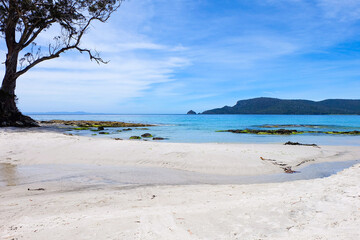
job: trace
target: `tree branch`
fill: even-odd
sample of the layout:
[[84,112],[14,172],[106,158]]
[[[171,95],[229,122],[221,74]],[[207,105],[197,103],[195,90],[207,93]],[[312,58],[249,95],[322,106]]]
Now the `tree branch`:
[[107,64],[110,61],[104,61],[101,57],[100,58],[96,52],[96,55],[95,55],[90,51],[92,50],[87,49],[83,49],[79,47],[76,47],[76,48],[80,53],[85,52],[87,52],[90,58],[90,60],[95,60],[98,64],[101,63]]
[[7,6],[5,1],[3,0],[1,0],[2,3],[5,9],[5,10],[9,11],[9,10],[8,6]]
[[[55,37],[55,45],[49,44],[49,55],[41,57],[40,54],[28,60],[30,55],[32,56],[32,53],[25,54],[24,58],[27,57],[28,65],[15,73],[15,77],[17,78],[38,64],[44,61],[60,57],[60,54],[72,49],[75,49],[81,53],[85,52],[89,55],[90,59],[94,60],[98,63],[109,63],[103,60],[95,50],[94,54],[90,49],[80,47],[80,43],[83,36],[93,21],[97,20],[101,22],[106,22],[114,11],[115,12],[120,6],[123,0],[113,1],[94,1],[95,10],[90,8],[93,1],[84,1],[84,3],[81,1],[69,1],[69,9],[68,12],[55,4],[51,10],[45,5],[39,9],[44,11],[41,16],[36,12],[32,13],[36,18],[29,18],[20,11],[17,16],[21,19],[23,26],[22,34],[19,41],[19,51],[24,49],[34,42],[38,35],[54,23],[59,23],[61,28],[65,32],[61,33],[63,38]],[[82,9],[89,14],[86,15],[77,9]],[[35,3],[37,11],[39,8],[39,4],[34,2]],[[47,11],[54,11],[56,12],[51,12],[47,15]],[[32,12],[33,8],[26,10]],[[3,4],[7,1],[0,0]]]
[[43,57],[40,58],[36,60],[30,64],[22,70],[17,72],[15,75],[16,79],[17,78],[28,71],[29,70],[36,65],[44,61],[60,57],[60,54],[70,49],[72,49],[75,47],[73,46],[69,47],[66,47],[61,49],[55,53],[51,55]]
[[[29,34],[26,35],[28,36],[23,37],[25,38],[21,40],[18,42],[22,45],[21,50],[25,48],[32,43],[43,30],[49,25],[56,22],[54,19],[50,21],[49,21],[41,27],[36,31],[34,32],[35,29],[34,28],[29,30]],[[31,32],[33,34],[30,38]]]
[[91,17],[87,22],[80,32],[75,43],[73,45],[69,45],[60,49],[54,53],[47,56],[42,57],[36,60],[23,69],[19,71],[15,74],[16,78],[17,78],[28,71],[33,67],[38,64],[44,61],[60,57],[60,54],[68,50],[72,49],[76,49],[82,53],[82,52],[86,52],[88,53],[91,60],[95,60],[98,63],[104,63],[104,64],[109,63],[103,60],[99,57],[91,53],[91,50],[87,49],[80,48],[79,46],[81,39],[85,32],[88,28],[93,20],[101,20],[96,17]]

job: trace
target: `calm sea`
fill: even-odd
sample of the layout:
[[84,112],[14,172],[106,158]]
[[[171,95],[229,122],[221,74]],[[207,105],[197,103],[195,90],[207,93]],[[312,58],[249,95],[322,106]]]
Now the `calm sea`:
[[[324,131],[360,131],[360,115],[30,115],[37,120],[49,120],[53,119],[70,120],[104,120],[154,124],[158,125],[147,130],[136,129],[126,132],[116,132],[117,129],[105,129],[111,134],[107,135],[98,135],[93,137],[116,137],[126,139],[131,136],[144,134],[148,132],[155,136],[168,138],[167,142],[190,142],[194,143],[209,142],[273,143],[282,143],[288,141],[295,141],[305,143],[313,143],[323,145],[353,145],[360,146],[360,136],[353,136],[318,134],[307,134],[286,136],[268,135],[237,134],[225,132],[216,132],[217,130],[240,129],[252,128],[253,129],[272,129],[270,128],[263,128],[263,125],[308,125],[306,126],[298,126],[280,127],[283,128],[301,130]],[[81,135],[90,135],[95,133],[90,131],[70,131],[73,133]]]

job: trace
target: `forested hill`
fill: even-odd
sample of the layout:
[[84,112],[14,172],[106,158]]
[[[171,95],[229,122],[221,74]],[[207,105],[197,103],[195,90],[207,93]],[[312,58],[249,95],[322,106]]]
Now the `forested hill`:
[[262,97],[251,99],[238,101],[233,107],[225,106],[223,107],[205,111],[201,114],[294,114],[298,115],[302,114],[307,115],[334,114],[360,114],[360,100],[334,99],[330,99],[321,101],[299,100],[285,100],[273,98],[268,98]]

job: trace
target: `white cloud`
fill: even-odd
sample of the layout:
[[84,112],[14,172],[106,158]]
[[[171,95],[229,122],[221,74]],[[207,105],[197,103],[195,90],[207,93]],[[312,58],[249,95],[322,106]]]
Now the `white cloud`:
[[[106,111],[121,111],[121,106],[116,105],[132,98],[145,97],[146,91],[154,84],[164,83],[173,81],[174,72],[179,68],[186,66],[189,62],[185,59],[176,57],[172,57],[154,60],[155,59],[124,58],[118,57],[114,59],[107,65],[99,65],[89,62],[85,56],[81,57],[77,56],[75,59],[65,58],[61,58],[53,61],[49,61],[40,67],[32,69],[18,80],[18,87],[17,92],[20,99],[20,107],[28,111],[37,109],[33,102],[49,102],[48,110],[53,109],[60,111],[66,109],[81,110],[72,108],[82,104],[90,111],[100,107]],[[68,105],[72,103],[77,103],[74,105]],[[54,104],[50,104],[53,100]]]
[[[139,98],[146,97],[146,92],[156,84],[171,82],[177,80],[173,77],[177,71],[191,64],[190,59],[180,53],[188,49],[179,42],[169,46],[157,42],[147,35],[142,33],[142,28],[146,26],[155,13],[151,10],[153,1],[126,1],[116,14],[105,24],[95,22],[81,41],[81,46],[99,51],[103,60],[111,60],[107,65],[99,65],[94,62],[90,62],[87,53],[81,54],[71,50],[59,58],[41,63],[19,78],[17,84],[17,94],[19,98],[19,106],[24,111],[75,111],[79,110],[94,111],[113,112],[121,112],[123,103],[129,101],[133,98]],[[55,26],[40,35],[36,42],[43,47],[44,55],[52,37],[59,35],[59,28]]]
[[336,19],[340,21],[350,21],[359,20],[360,18],[360,1],[356,0],[318,0],[318,5],[323,9],[325,17],[328,18],[332,19]]

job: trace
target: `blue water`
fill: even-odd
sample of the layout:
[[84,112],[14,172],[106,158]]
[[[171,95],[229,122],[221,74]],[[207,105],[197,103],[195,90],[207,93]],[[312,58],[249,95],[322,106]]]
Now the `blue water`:
[[[87,165],[26,165],[20,166],[5,164],[0,164],[0,186],[12,186],[16,185],[54,183],[62,185],[66,183],[75,183],[77,187],[92,186],[98,187],[101,185],[175,185],[192,184],[247,184],[258,183],[281,182],[320,178],[328,177],[354,165],[359,163],[359,159],[354,161],[332,162],[327,162],[312,164],[302,168],[296,169],[297,173],[289,174],[284,173],[250,176],[233,176],[199,173],[181,170],[152,167],[107,166]],[[3,173],[14,173],[11,175]]]
[[[288,141],[296,141],[304,143],[313,143],[321,145],[349,145],[360,146],[360,136],[339,135],[311,134],[293,135],[289,136],[267,135],[237,134],[225,132],[216,132],[217,130],[240,129],[250,128],[257,129],[264,125],[314,125],[311,127],[284,127],[290,129],[320,131],[360,131],[360,115],[31,115],[34,119],[41,120],[61,119],[62,120],[103,120],[155,124],[159,126],[150,127],[149,130],[142,130],[133,128],[133,131],[116,133],[117,129],[111,128],[105,129],[111,135],[98,135],[94,137],[107,137],[128,139],[130,136],[139,135],[148,132],[154,136],[168,138],[167,142],[229,142],[252,143],[282,143]],[[72,134],[89,135],[89,136],[95,132],[87,131],[71,131]]]

